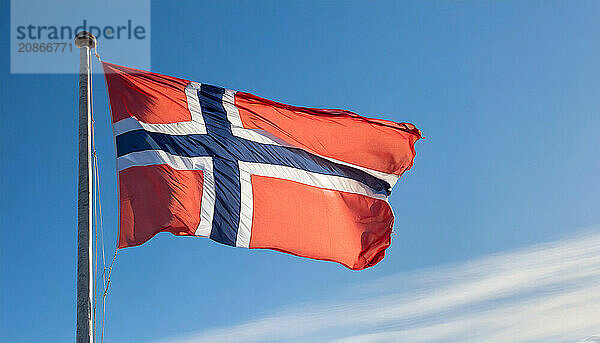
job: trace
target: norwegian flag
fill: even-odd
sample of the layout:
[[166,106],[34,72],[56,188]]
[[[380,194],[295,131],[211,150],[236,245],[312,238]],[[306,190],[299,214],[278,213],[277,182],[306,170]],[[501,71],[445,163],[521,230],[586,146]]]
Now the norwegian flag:
[[175,235],[203,236],[230,246],[272,249],[314,259],[334,261],[356,270],[367,268],[383,259],[393,227],[393,213],[387,199],[398,178],[411,167],[415,155],[414,144],[422,135],[412,124],[365,118],[349,111],[298,107],[275,102],[245,93],[103,62],[112,111],[113,126],[116,143],[120,198],[120,219],[119,248],[143,244],[159,232],[170,232]]

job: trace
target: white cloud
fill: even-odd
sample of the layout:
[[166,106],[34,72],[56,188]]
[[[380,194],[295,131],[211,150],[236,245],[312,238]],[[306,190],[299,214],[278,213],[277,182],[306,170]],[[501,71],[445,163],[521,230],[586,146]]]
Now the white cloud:
[[537,245],[521,250],[484,257],[470,262],[399,274],[356,286],[347,291],[346,298],[353,301],[340,301],[324,304],[301,305],[243,323],[206,332],[168,338],[160,342],[190,343],[195,342],[221,343],[236,342],[334,342],[338,343],[399,342],[532,342],[597,342],[591,334],[600,332],[600,234],[587,234],[575,238]]

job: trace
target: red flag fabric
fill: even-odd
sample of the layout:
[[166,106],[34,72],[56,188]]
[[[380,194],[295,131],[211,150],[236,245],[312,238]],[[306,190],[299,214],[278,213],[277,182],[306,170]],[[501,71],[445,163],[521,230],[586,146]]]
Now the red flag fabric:
[[365,118],[349,111],[291,106],[261,98],[251,94],[103,62],[110,99],[117,152],[120,198],[120,223],[119,248],[143,244],[159,232],[170,232],[175,235],[208,237],[220,243],[238,247],[271,249],[310,258],[337,262],[357,271],[381,262],[390,243],[394,217],[387,199],[398,178],[412,166],[415,154],[414,144],[422,135],[412,124]]

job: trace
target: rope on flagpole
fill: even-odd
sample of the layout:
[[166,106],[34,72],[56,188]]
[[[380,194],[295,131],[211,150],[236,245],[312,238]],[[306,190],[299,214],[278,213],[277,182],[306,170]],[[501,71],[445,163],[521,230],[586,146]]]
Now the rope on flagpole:
[[[98,169],[97,162],[97,157],[95,145],[95,123],[93,113],[93,95],[90,99],[90,110],[91,130],[90,134],[92,149],[92,171],[93,193],[92,191],[93,217],[95,235],[91,239],[95,239],[94,246],[95,244],[94,268],[93,274],[94,286],[98,280],[97,269],[98,271],[98,217],[99,219],[98,206],[99,200],[97,183],[98,185],[97,170]],[[96,333],[97,297],[95,296],[96,292],[94,288],[93,292],[94,298],[92,318],[93,324],[93,332],[92,334],[95,339]],[[93,94],[92,81],[94,77],[90,77],[89,86],[91,95]],[[90,64],[90,74],[91,72],[91,62]]]
[[[106,279],[105,284],[103,296],[103,317],[101,331],[101,338],[100,342],[103,343],[105,322],[106,312],[106,298],[108,294],[110,282],[111,280],[111,274],[113,266],[117,256],[117,251],[118,251],[115,247],[115,252],[113,258],[109,267],[108,266],[108,271]],[[103,271],[106,272],[106,266]]]
[[[102,214],[99,170],[99,166],[95,144],[95,123],[93,111],[93,100],[90,98],[91,116],[91,133],[93,165],[93,179],[94,190],[93,194],[94,198],[94,209],[95,221],[96,257],[94,274],[94,278],[97,282],[100,275],[96,276],[98,265],[98,241],[101,241],[102,263],[102,279],[103,283],[102,296],[102,304],[103,308],[100,335],[100,342],[103,343],[106,315],[106,299],[108,292],[112,271],[117,255],[117,249],[115,246],[115,253],[109,266],[107,267],[106,263]],[[93,318],[95,324],[96,320],[97,297],[94,297]],[[94,55],[102,62],[95,46]],[[94,337],[98,336],[97,335],[94,324]],[[92,82],[90,79],[90,90],[92,87]]]
[[[95,257],[93,274],[94,286],[98,281],[98,277],[97,273],[98,267],[98,225],[97,220],[98,216],[97,207],[97,196],[96,191],[95,173],[94,171],[96,167],[94,162],[92,166],[93,170],[93,191],[92,195],[93,199],[93,218],[95,234],[95,245],[94,249]],[[96,337],[96,318],[97,298],[98,297],[94,296],[93,311],[93,319],[92,317],[93,325],[93,337]],[[94,139],[93,132],[91,136],[92,142],[92,146],[94,146]],[[93,156],[96,155],[94,147],[93,149]],[[93,160],[95,162],[95,156]],[[94,294],[95,296],[95,289]]]
[[94,55],[98,60],[99,62],[103,62],[102,61],[98,53],[98,48],[96,44],[96,47],[94,49]]

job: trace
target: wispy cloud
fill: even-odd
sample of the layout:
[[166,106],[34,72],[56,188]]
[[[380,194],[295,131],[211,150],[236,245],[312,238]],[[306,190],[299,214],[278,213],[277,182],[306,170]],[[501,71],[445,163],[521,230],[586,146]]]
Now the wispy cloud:
[[236,325],[201,333],[193,333],[178,337],[170,337],[160,342],[190,343],[195,342],[221,343],[232,342],[334,342],[338,343],[401,342],[491,342],[595,342],[600,340],[591,336],[600,332],[600,234],[593,233],[555,242],[532,246],[525,249],[488,256],[470,262],[400,274],[353,287],[345,292],[344,300],[323,304],[308,304],[282,310],[267,316]]

